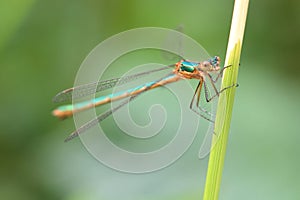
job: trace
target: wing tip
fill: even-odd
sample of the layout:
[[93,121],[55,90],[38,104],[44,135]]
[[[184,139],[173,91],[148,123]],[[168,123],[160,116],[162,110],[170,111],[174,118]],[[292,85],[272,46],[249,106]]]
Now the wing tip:
[[75,132],[71,134],[63,141],[66,143],[77,137],[78,137],[78,133]]

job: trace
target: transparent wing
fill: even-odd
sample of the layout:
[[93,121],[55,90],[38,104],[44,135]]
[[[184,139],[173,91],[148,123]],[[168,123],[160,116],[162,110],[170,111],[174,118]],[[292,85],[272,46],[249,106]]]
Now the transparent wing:
[[[164,42],[163,46],[167,49],[171,49],[177,53],[176,55],[172,53],[164,51],[162,53],[163,58],[164,58],[167,60],[178,60],[183,59],[183,41],[184,43],[183,35],[181,34],[177,34],[171,33],[173,34],[168,35]],[[179,24],[174,30],[179,32],[182,33],[183,33],[184,27],[182,24]]]
[[96,82],[90,83],[75,87],[70,88],[63,91],[57,94],[53,99],[54,102],[60,102],[69,101],[73,99],[71,98],[76,99],[81,98],[88,95],[111,88],[117,85],[121,85],[145,76],[149,74],[167,69],[169,69],[175,65],[173,64],[161,68],[152,70],[131,75],[119,78],[113,78],[113,79]]
[[140,94],[136,94],[138,95],[132,96],[127,99],[117,106],[108,110],[95,118],[91,120],[85,124],[80,127],[69,135],[64,141],[67,142],[75,138],[89,129],[94,126],[108,117],[113,113],[123,107],[138,96]]
[[[147,89],[146,89],[130,97],[124,101],[122,102],[117,106],[108,110],[102,114],[93,119],[77,129],[77,130],[70,134],[65,140],[65,142],[67,142],[71,140],[87,130],[105,119],[113,113],[121,108],[130,102],[138,96],[143,93],[147,91]],[[171,73],[164,77],[157,80],[158,81],[153,82],[153,84],[162,80],[166,80],[168,78],[172,78],[174,75]],[[149,88],[151,87],[151,84],[146,86]],[[172,76],[172,77],[170,76],[171,74]]]

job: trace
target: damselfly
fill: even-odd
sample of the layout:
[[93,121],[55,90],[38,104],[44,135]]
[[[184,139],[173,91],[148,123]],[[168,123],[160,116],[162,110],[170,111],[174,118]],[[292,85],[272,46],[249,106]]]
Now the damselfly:
[[[72,133],[69,136],[65,141],[69,141],[106,118],[114,112],[122,107],[142,93],[151,89],[184,79],[198,79],[199,81],[190,104],[190,109],[208,121],[213,122],[213,120],[206,116],[212,114],[200,107],[199,103],[202,86],[204,89],[204,93],[206,102],[209,102],[220,95],[220,93],[227,89],[236,85],[229,86],[222,89],[218,90],[215,84],[222,75],[224,69],[231,66],[220,68],[220,58],[217,56],[202,62],[194,62],[186,60],[181,60],[175,64],[169,65],[162,68],[127,76],[83,85],[67,89],[57,94],[52,101],[57,102],[61,102],[86,96],[112,87],[126,83],[154,72],[173,68],[172,72],[160,79],[143,84],[131,89],[104,96],[103,96],[79,103],[60,106],[52,112],[54,116],[63,119],[71,116],[75,113],[92,108],[97,106],[128,97],[127,100],[121,103],[117,106],[100,115],[96,118],[88,122]],[[212,86],[212,91],[208,91],[208,83]],[[217,75],[213,78],[213,74]]]

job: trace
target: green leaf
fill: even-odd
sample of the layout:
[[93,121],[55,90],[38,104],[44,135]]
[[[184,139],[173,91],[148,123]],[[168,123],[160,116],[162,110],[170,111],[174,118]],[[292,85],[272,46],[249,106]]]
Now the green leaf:
[[243,38],[246,20],[248,5],[248,0],[242,1],[236,1],[235,3],[230,34],[225,62],[225,66],[231,66],[225,69],[223,76],[221,88],[229,87],[231,88],[225,90],[220,94],[216,116],[215,123],[213,140],[212,141],[212,147],[209,160],[207,175],[205,188],[204,195],[203,199],[208,200],[214,200],[218,199],[220,189],[222,173],[223,169],[230,126],[236,88],[237,87],[230,87],[230,86],[234,86],[237,82],[238,71],[240,59]]

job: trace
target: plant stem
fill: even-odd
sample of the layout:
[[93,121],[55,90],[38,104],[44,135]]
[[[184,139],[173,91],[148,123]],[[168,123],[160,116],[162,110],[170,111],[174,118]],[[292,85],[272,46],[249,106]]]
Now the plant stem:
[[[228,138],[233,106],[236,87],[231,87],[233,88],[228,89],[221,93],[219,99],[215,122],[214,134],[212,142],[212,146],[209,161],[206,181],[204,195],[203,200],[217,200],[219,195],[222,173],[224,162]],[[237,83],[237,77],[242,45],[243,38],[246,21],[249,0],[235,0],[235,2],[232,20],[228,45],[227,50],[225,62],[225,66],[232,66],[225,69],[222,80],[222,84],[221,88],[227,87]]]

